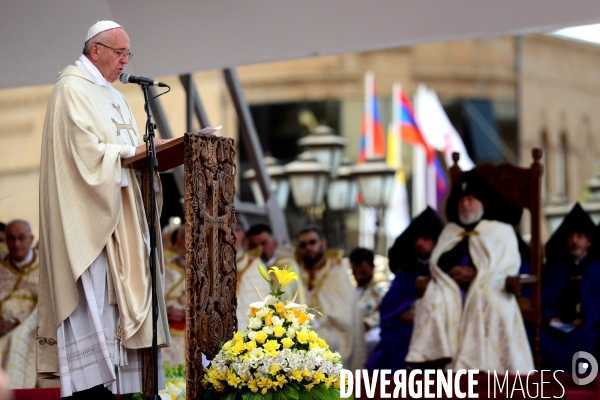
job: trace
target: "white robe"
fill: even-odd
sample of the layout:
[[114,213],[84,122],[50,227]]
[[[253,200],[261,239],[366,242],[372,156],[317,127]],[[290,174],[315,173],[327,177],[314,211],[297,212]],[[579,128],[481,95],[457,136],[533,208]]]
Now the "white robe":
[[495,221],[481,220],[469,237],[469,253],[478,273],[471,283],[463,303],[459,286],[451,277],[437,266],[440,257],[460,242],[466,233],[464,229],[451,222],[444,228],[432,253],[430,269],[432,277],[422,298],[415,302],[414,330],[406,360],[410,363],[419,363],[447,358],[452,359],[447,367],[455,370],[464,369],[494,370],[498,372],[528,372],[534,368],[531,350],[516,297],[504,290],[506,276],[519,274],[520,258],[517,239],[513,229],[510,225]]

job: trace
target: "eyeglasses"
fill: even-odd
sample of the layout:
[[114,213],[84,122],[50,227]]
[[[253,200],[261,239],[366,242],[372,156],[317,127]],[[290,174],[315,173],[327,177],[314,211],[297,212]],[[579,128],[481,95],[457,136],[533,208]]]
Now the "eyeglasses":
[[318,241],[316,239],[312,239],[305,242],[299,242],[299,246],[300,248],[304,248],[310,245],[310,246],[314,246]]
[[125,50],[121,49],[116,49],[101,43],[97,43],[95,44],[101,45],[108,48],[114,50],[118,58],[123,58],[125,55],[129,61],[133,56],[133,54],[129,51],[125,52]]

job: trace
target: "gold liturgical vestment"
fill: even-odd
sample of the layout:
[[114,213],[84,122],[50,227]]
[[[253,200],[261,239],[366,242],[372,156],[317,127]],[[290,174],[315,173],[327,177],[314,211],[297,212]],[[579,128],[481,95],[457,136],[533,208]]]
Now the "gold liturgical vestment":
[[35,350],[38,309],[38,251],[32,251],[33,256],[30,262],[19,267],[11,261],[8,253],[0,255],[0,316],[6,320],[13,320],[18,324],[15,328],[0,338],[0,353],[2,357],[2,367],[6,373],[12,388],[32,388],[36,386],[37,377],[35,370]]
[[[120,320],[120,344],[129,349],[151,347],[152,337],[150,277],[148,266],[149,236],[140,187],[135,172],[127,169],[121,172],[121,159],[132,153],[132,146],[139,142],[137,127],[128,104],[122,94],[111,86],[105,87],[99,85],[79,67],[69,66],[61,72],[51,95],[47,109],[42,142],[40,184],[40,301],[37,349],[37,370],[43,376],[56,376],[58,372],[57,329],[75,310],[80,299],[76,283],[84,271],[105,251],[107,262],[107,282],[110,304],[118,305]],[[157,222],[157,296],[159,300],[158,345],[168,345],[170,341],[167,322],[163,288],[164,272],[160,228]],[[159,192],[157,197],[159,212],[161,199]]]
[[407,362],[419,363],[447,358],[451,360],[447,367],[454,370],[467,369],[494,370],[499,373],[530,372],[534,367],[531,352],[521,313],[515,296],[504,290],[506,276],[519,274],[520,258],[517,239],[512,226],[497,221],[481,220],[469,235],[469,254],[478,273],[470,285],[463,303],[460,287],[451,277],[437,266],[440,257],[459,243],[464,238],[465,230],[455,223],[450,223],[444,228],[432,253],[430,268],[432,277],[422,298],[416,301],[413,333],[406,358]]

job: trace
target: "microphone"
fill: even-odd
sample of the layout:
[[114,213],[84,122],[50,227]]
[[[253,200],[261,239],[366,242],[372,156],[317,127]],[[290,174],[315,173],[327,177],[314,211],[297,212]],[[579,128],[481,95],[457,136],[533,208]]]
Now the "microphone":
[[163,87],[169,87],[167,84],[157,81],[152,80],[152,79],[139,76],[134,76],[126,72],[122,72],[119,77],[120,82],[124,84],[135,83],[139,85],[143,85]]

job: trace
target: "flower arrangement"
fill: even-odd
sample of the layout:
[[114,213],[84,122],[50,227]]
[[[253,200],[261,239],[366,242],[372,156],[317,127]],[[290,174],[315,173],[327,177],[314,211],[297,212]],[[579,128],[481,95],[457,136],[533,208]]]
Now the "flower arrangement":
[[[258,270],[271,287],[271,293],[264,298],[257,292],[262,301],[249,304],[249,326],[241,332],[237,332],[231,340],[223,344],[219,352],[205,371],[203,382],[205,389],[204,399],[219,399],[233,400],[240,397],[244,400],[256,400],[265,398],[270,400],[329,399],[338,399],[340,395],[340,371],[343,367],[339,353],[330,351],[329,346],[310,326],[314,316],[309,310],[321,313],[302,304],[294,303],[296,296],[285,304],[279,299],[284,293],[281,289],[293,280],[298,280],[298,275],[289,268],[284,270],[272,266],[268,272],[260,265]],[[268,274],[274,274],[278,282],[274,288]]]

